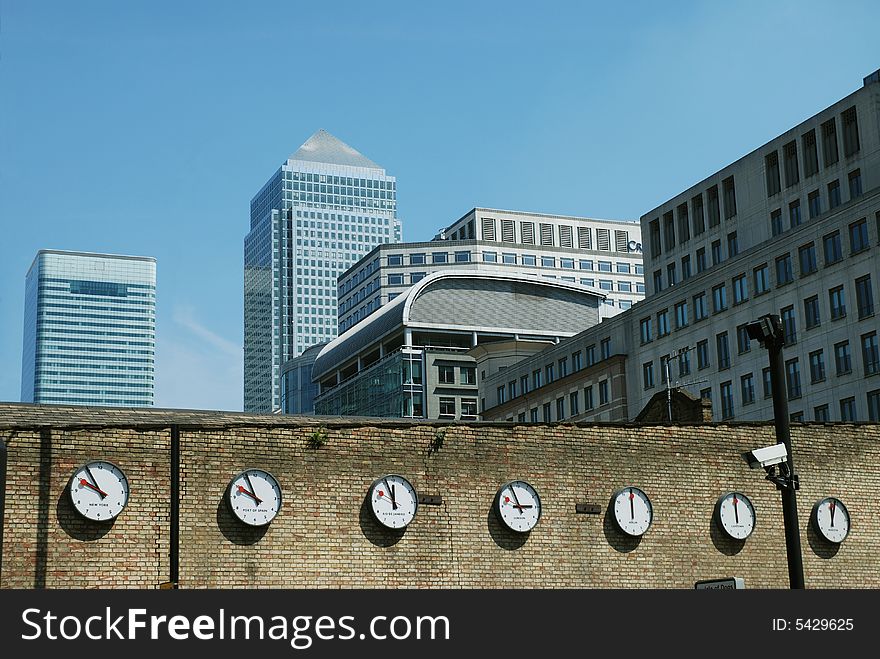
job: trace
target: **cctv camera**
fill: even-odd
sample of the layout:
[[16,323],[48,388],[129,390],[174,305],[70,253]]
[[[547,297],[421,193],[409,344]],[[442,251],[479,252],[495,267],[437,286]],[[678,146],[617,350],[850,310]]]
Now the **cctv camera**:
[[778,315],[772,314],[768,314],[761,317],[756,321],[751,322],[746,325],[746,330],[750,339],[759,341],[763,346],[775,338],[784,338],[784,332],[781,319]]
[[755,449],[742,454],[743,458],[749,465],[752,469],[762,468],[767,468],[785,461],[787,457],[787,450],[784,444],[780,443],[763,448]]

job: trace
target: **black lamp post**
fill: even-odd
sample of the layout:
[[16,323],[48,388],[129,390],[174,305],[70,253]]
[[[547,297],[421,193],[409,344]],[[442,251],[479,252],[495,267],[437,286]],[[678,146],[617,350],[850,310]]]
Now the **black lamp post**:
[[767,468],[768,474],[766,478],[775,484],[781,493],[790,585],[792,589],[805,589],[803,566],[796,499],[796,492],[799,488],[799,479],[795,472],[790,433],[790,426],[782,349],[785,343],[784,328],[780,316],[773,314],[768,314],[747,325],[748,337],[759,341],[769,352],[771,383],[777,443],[784,444],[787,454],[786,462],[779,464],[779,474],[776,465]]

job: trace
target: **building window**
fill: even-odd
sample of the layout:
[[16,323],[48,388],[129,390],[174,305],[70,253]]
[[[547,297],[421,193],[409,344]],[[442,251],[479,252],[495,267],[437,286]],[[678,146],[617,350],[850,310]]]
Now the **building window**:
[[455,417],[456,413],[455,397],[439,397],[439,413],[441,417]]
[[533,423],[537,423],[539,419],[538,414],[538,408],[536,407],[530,409],[530,421]]
[[455,254],[455,262],[470,262],[470,252],[466,251],[456,251]]
[[819,268],[816,258],[816,245],[813,243],[809,243],[798,248],[798,261],[800,262],[801,270],[801,277],[811,274],[817,271]]
[[411,284],[415,284],[422,280],[426,276],[426,272],[419,272],[415,273],[411,273],[410,278]]
[[[432,261],[434,264],[447,263],[448,261],[448,253],[444,252],[433,252],[432,255]],[[464,406],[464,401],[462,401],[462,405]]]
[[753,270],[755,285],[755,294],[760,295],[766,293],[770,290],[769,279],[769,269],[766,263],[757,267]]
[[706,294],[701,292],[693,297],[695,316],[695,322],[702,320],[708,317],[708,313],[706,303]]
[[809,353],[809,359],[811,383],[813,384],[821,382],[825,380],[825,371],[823,350],[822,349]]
[[554,364],[549,364],[545,366],[546,383],[548,384],[552,383],[555,379],[554,374]]
[[662,337],[668,335],[670,331],[668,314],[668,310],[665,309],[657,314],[658,337]]
[[497,404],[500,405],[506,402],[506,386],[502,385],[497,388]]
[[844,288],[842,285],[829,290],[829,301],[832,321],[840,319],[846,316],[846,312]]
[[799,200],[795,200],[789,204],[789,212],[790,228],[793,229],[800,225],[802,222],[802,218],[801,213],[800,204]]
[[686,255],[681,258],[682,274],[682,281],[689,279],[692,275],[690,255]]
[[741,325],[737,327],[737,340],[738,354],[746,353],[750,351],[750,340],[746,325]]
[[388,274],[388,285],[403,285],[404,281],[404,278],[403,274]]
[[778,152],[775,150],[765,156],[765,161],[766,183],[768,197],[778,194],[781,190],[779,165],[778,158]]
[[529,375],[524,375],[520,377],[520,390],[523,396],[529,392]]
[[752,372],[741,377],[741,395],[742,405],[745,406],[754,403],[755,399],[754,381]]
[[585,350],[585,362],[588,367],[593,365],[596,363],[595,354],[595,344],[587,346]]
[[522,264],[525,266],[536,266],[536,256],[529,254],[523,254],[521,257]]
[[403,256],[399,254],[395,255],[388,255],[387,260],[387,266],[401,266],[403,261]]
[[476,367],[460,367],[460,373],[461,383],[463,384],[476,385]]
[[568,361],[567,357],[563,357],[558,359],[559,373],[559,377],[562,378],[566,377],[568,373]]
[[669,364],[670,360],[669,356],[664,355],[660,358],[660,362],[659,367],[661,378],[661,382],[665,385],[669,380],[670,368]]
[[839,376],[845,375],[851,373],[851,358],[849,341],[844,341],[834,345],[835,357],[836,375]]
[[721,240],[717,240],[712,242],[711,246],[712,266],[716,265],[722,262],[723,258],[721,247]]
[[499,255],[495,252],[483,252],[482,254],[484,262],[492,263],[496,263]]
[[866,393],[869,421],[874,422],[880,421],[880,389]]
[[880,349],[878,346],[877,332],[875,331],[861,336],[862,352],[864,371],[865,376],[875,375],[880,373]]
[[814,420],[818,422],[826,422],[830,421],[829,410],[829,406],[826,404],[814,407]]
[[685,203],[678,206],[677,210],[678,220],[678,225],[679,243],[682,244],[689,240],[690,236],[690,231],[688,219],[688,208],[686,203]]
[[707,267],[706,255],[705,248],[699,248],[696,252],[696,259],[697,273],[703,272]]
[[662,252],[661,245],[660,223],[659,218],[652,220],[649,224],[649,230],[650,240],[651,256],[656,257],[660,256]]
[[819,167],[816,138],[816,134],[815,130],[809,130],[802,138],[804,173],[805,179],[818,173]]
[[785,285],[793,281],[793,274],[790,254],[786,254],[776,258],[776,272],[777,286]]
[[850,199],[854,199],[862,195],[862,186],[860,170],[859,168],[849,173],[848,177],[849,183]]
[[644,389],[647,390],[653,388],[655,384],[654,379],[654,365],[652,360],[643,364],[643,381]]
[[453,366],[440,365],[438,368],[438,382],[445,384],[455,384],[455,370]]
[[804,305],[805,323],[806,329],[811,329],[820,325],[820,312],[818,296],[812,296],[804,300]]
[[611,338],[603,338],[600,343],[600,349],[601,359],[604,360],[610,358],[611,354]]
[[653,287],[655,293],[662,291],[662,270],[656,270],[653,274]]
[[838,161],[838,151],[836,130],[835,119],[833,118],[822,124],[823,152],[823,161],[826,168],[834,164]]
[[690,374],[691,369],[690,362],[690,349],[686,347],[680,351],[678,356],[679,366],[679,378],[684,377]]
[[695,236],[702,234],[705,230],[702,195],[697,195],[691,199],[691,212],[693,223],[693,231]]
[[706,389],[701,389],[700,394],[700,398],[702,399],[711,401],[712,399],[712,392],[711,388],[704,388]]
[[707,191],[709,228],[714,227],[720,223],[720,214],[719,203],[718,186],[712,186]]
[[821,212],[821,204],[819,191],[816,190],[808,194],[808,202],[809,216],[811,219],[819,216]]
[[583,270],[594,271],[594,262],[591,260],[579,260],[579,268]]
[[[462,418],[476,418],[477,414],[477,399],[473,398],[461,398],[461,414]],[[521,421],[525,421],[525,416],[523,413]]]
[[679,329],[686,327],[688,324],[688,317],[687,300],[675,304],[676,324],[676,328]]
[[874,305],[870,275],[866,275],[855,280],[858,315],[860,320],[868,317],[874,315]]
[[730,360],[727,331],[716,335],[716,348],[718,364],[718,370],[723,370],[730,367]]
[[552,421],[551,412],[551,403],[548,402],[543,404],[542,409],[543,417],[543,421],[546,423]]
[[748,282],[745,274],[741,274],[733,278],[734,300],[734,304],[740,304],[748,300],[749,296],[748,289]]
[[651,317],[640,319],[640,334],[641,344],[643,345],[652,341],[651,321]]
[[787,360],[785,364],[786,368],[786,380],[789,399],[801,398],[801,388],[798,358]]
[[702,340],[697,342],[696,346],[697,356],[697,365],[700,370],[707,368],[709,365],[708,340]]
[[536,390],[542,386],[542,373],[541,369],[535,369],[532,373],[532,390]]
[[724,215],[725,219],[730,219],[737,215],[735,188],[734,177],[732,176],[722,181],[722,185],[724,208]]
[[797,342],[796,323],[796,319],[793,305],[781,309],[781,314],[784,332],[785,345],[790,346]]
[[791,141],[783,146],[783,152],[785,179],[785,183],[786,187],[791,187],[799,182],[799,173],[797,155],[797,146],[795,141]]
[[609,383],[607,379],[606,380],[602,380],[598,383],[599,395],[599,402],[600,406],[609,403]]
[[577,351],[572,354],[572,364],[573,372],[576,372],[582,369],[582,355],[581,351]]
[[782,233],[784,230],[783,222],[781,213],[781,209],[776,209],[771,212],[770,218],[771,222],[771,235],[776,236]]
[[667,278],[668,286],[673,286],[677,283],[676,270],[676,265],[674,262],[667,265]]
[[513,380],[508,383],[508,400],[512,400],[517,397],[517,384],[516,380]]
[[663,215],[664,223],[664,245],[667,252],[673,250],[675,246],[675,232],[673,216],[673,212],[669,211]]
[[849,226],[851,254],[860,252],[869,248],[868,232],[866,218],[862,219],[854,223]]
[[829,205],[829,209],[833,209],[841,205],[840,185],[838,180],[835,180],[828,184]]
[[842,422],[856,422],[856,416],[855,397],[849,397],[840,400],[839,404],[840,408],[840,417]]
[[565,417],[565,397],[559,397],[556,401],[556,410],[557,420],[563,420]]
[[839,230],[833,232],[823,237],[825,265],[827,266],[842,260],[842,250]]
[[420,265],[426,263],[426,253],[411,253],[410,256],[410,265]]
[[762,379],[763,397],[767,399],[772,397],[772,384],[771,369],[768,367],[762,369]]
[[850,157],[860,150],[856,108],[853,106],[842,113],[843,138],[844,146],[844,157]]
[[584,407],[585,411],[589,411],[594,408],[593,389],[592,384],[584,388]]
[[731,419],[734,415],[734,411],[732,390],[731,381],[727,381],[720,384],[720,392],[722,411],[722,419]]
[[791,423],[800,423],[804,421],[804,416],[803,412],[797,411],[799,412],[794,412],[789,415]]
[[572,417],[576,416],[580,413],[579,406],[579,392],[575,391],[570,393],[569,398],[570,409]]
[[737,232],[734,231],[728,234],[727,239],[728,258],[732,258],[738,255],[738,245]]
[[720,285],[713,287],[713,313],[719,313],[727,309],[726,287],[725,283]]

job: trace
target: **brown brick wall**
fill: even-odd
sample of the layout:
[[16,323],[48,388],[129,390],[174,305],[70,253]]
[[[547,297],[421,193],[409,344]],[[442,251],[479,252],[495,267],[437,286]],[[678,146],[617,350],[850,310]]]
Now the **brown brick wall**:
[[[326,440],[319,449],[308,446],[315,419],[299,424],[291,418],[217,416],[181,428],[181,587],[353,587],[534,587],[567,588],[692,587],[695,580],[739,576],[752,588],[785,588],[788,584],[780,493],[740,459],[741,451],[774,443],[772,426],[758,424],[678,426],[462,424],[326,423]],[[52,430],[29,427],[26,419],[10,419],[0,407],[0,434],[10,447],[2,576],[2,587],[153,587],[168,578],[169,430],[118,425],[102,428],[70,427],[71,419],[59,414]],[[795,456],[803,484],[798,499],[807,587],[880,587],[880,526],[873,511],[880,486],[880,426],[863,424],[794,425]],[[92,457],[112,460],[127,472],[132,490],[130,503],[109,530],[80,520],[68,505],[64,489],[74,468]],[[248,529],[234,522],[222,501],[229,480],[243,468],[268,468],[282,484],[284,501],[280,514],[266,530]],[[375,477],[392,472],[405,475],[422,495],[442,495],[443,506],[423,506],[406,532],[380,531],[362,507],[367,489]],[[503,531],[490,508],[498,486],[514,477],[529,480],[541,495],[544,515],[528,537]],[[643,488],[653,501],[655,516],[651,529],[638,541],[622,538],[605,513],[613,491],[630,483]],[[757,509],[756,531],[744,543],[723,539],[711,519],[717,497],[735,488],[749,495]],[[826,495],[840,496],[854,518],[850,537],[838,548],[817,539],[808,522],[813,502]],[[576,503],[599,503],[600,515],[575,514]]]

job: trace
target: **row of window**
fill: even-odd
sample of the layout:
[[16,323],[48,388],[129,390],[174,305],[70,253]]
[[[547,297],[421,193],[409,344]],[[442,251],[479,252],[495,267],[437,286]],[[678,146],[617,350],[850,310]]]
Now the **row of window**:
[[[801,179],[801,170],[805,179],[815,175],[819,172],[819,160],[817,134],[814,128],[801,135],[801,163],[799,163],[797,139],[783,145],[783,171],[785,188],[789,188],[799,183]],[[839,161],[838,133],[836,119],[832,117],[820,125],[823,166],[827,169]],[[856,154],[860,149],[857,112],[854,105],[841,113],[841,123],[843,131],[843,147],[844,157],[848,158]],[[765,155],[765,169],[767,196],[771,197],[781,192],[783,180],[780,176],[779,152],[775,149]]]
[[[739,249],[737,231],[727,233],[726,248],[726,258],[721,239],[716,240],[711,243],[711,266],[718,265],[726,259],[732,258],[738,255]],[[667,263],[665,286],[673,286],[682,281],[688,280],[694,274],[690,254],[685,254],[681,259],[681,267],[680,274],[675,262]],[[709,268],[705,246],[696,250],[695,266],[697,275]],[[655,294],[664,289],[664,280],[662,268],[653,272],[653,285]]]
[[[555,416],[553,416],[554,406],[552,402],[545,402],[540,409],[540,419],[538,407],[534,407],[529,410],[529,421],[534,423],[541,422],[562,421],[568,418],[576,417],[582,413],[589,412],[597,408],[594,396],[594,386],[590,384],[581,390],[570,392],[567,397],[563,395],[555,399]],[[598,392],[598,408],[610,404],[610,384],[608,379],[602,379],[595,385]],[[520,412],[517,417],[518,422],[526,422],[526,412]]]
[[663,214],[662,218],[656,218],[649,222],[649,241],[651,256],[655,258],[660,256],[664,251],[669,252],[675,249],[677,243],[681,245],[689,241],[692,236],[699,236],[707,230],[706,219],[710,230],[719,225],[723,214],[725,221],[734,218],[737,214],[734,176],[724,178],[721,184],[721,197],[717,185],[710,186],[705,193],[706,203],[704,208],[704,197],[702,193],[695,196],[688,202],[681,203],[676,208]]
[[[771,235],[776,236],[782,233],[787,229],[793,229],[801,225],[804,221],[799,198],[788,203],[788,223],[786,227],[781,208],[774,209],[770,215]],[[820,188],[808,193],[808,209],[809,219],[818,218],[823,212],[823,203],[821,197]],[[848,174],[849,194],[850,202],[863,194],[862,181],[860,169],[855,169]],[[828,211],[833,210],[842,204],[839,179],[836,179],[827,184]]]
[[[439,418],[455,418],[457,413],[456,406],[456,397],[439,397]],[[476,398],[460,398],[461,410],[461,418],[469,418],[476,419],[478,414]]]
[[[438,365],[438,382],[442,384],[456,384],[455,373],[457,367],[450,365]],[[458,367],[459,375],[458,383],[466,385],[476,385],[476,367],[470,366],[462,366]]]
[[[518,232],[515,220],[502,219],[498,222],[495,218],[482,217],[481,222],[481,239],[485,241],[527,244],[539,244],[543,246],[555,246],[590,250],[628,252],[630,239],[628,230],[613,230],[614,241],[612,245],[612,230],[605,228],[595,228],[595,243],[593,237],[594,228],[589,227],[539,222],[537,235],[535,230],[536,226],[534,222],[520,220]],[[464,227],[453,234],[453,238],[464,233]],[[469,230],[464,237],[472,237]]]

